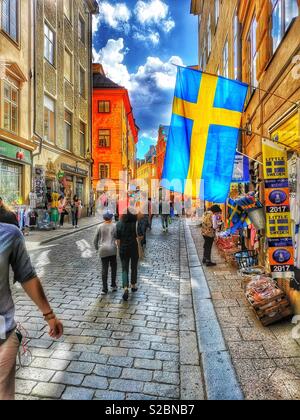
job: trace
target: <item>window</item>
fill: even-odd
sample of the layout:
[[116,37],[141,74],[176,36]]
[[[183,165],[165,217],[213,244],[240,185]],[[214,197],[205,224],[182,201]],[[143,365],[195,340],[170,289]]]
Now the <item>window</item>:
[[85,23],[84,19],[80,16],[79,17],[79,26],[78,28],[79,38],[84,45],[85,43]]
[[1,196],[4,200],[4,201],[10,205],[15,205],[20,202],[20,199],[22,199],[22,171],[23,173],[22,165],[17,165],[4,160],[0,160],[0,186]]
[[70,22],[72,21],[72,1],[74,0],[64,0],[64,13],[66,17],[67,17]]
[[225,43],[225,45],[223,51],[223,76],[227,78],[229,78],[229,47],[228,38]]
[[252,21],[249,36],[249,40],[250,50],[249,48],[250,55],[249,59],[250,69],[250,82],[252,92],[258,85],[257,74],[257,64],[256,66],[257,58],[257,44],[256,40],[257,26],[256,16],[255,15]]
[[17,134],[19,126],[19,91],[14,85],[9,83],[5,81],[3,87],[4,91],[3,98],[3,129],[7,130]]
[[18,25],[19,17],[18,19],[19,11],[19,7],[18,0],[2,0],[1,13],[1,26],[4,32],[5,31],[14,41],[18,42]]
[[103,148],[107,148],[110,147],[111,143],[111,130],[107,129],[100,129],[99,132],[99,147]]
[[99,166],[99,178],[102,179],[109,179],[110,177],[110,164],[106,164],[102,163]]
[[291,23],[295,17],[299,16],[299,7],[296,0],[272,0],[272,8],[273,6],[272,15],[272,32],[273,52],[275,52],[280,44]]
[[220,0],[215,0],[214,2],[215,18],[215,26],[217,26],[220,14]]
[[212,47],[212,41],[211,24],[211,15],[209,15],[207,25],[207,34],[208,38],[207,39],[207,52],[208,56],[210,55]]
[[80,125],[80,156],[85,157],[86,153],[86,126],[85,124],[81,122]]
[[44,56],[53,66],[54,64],[54,33],[46,23],[44,26]]
[[99,113],[110,113],[111,111],[111,106],[110,101],[98,101],[98,109]]
[[67,111],[65,111],[65,126],[64,145],[63,144],[65,150],[71,151],[72,147],[72,114],[71,114]]
[[44,96],[44,139],[49,142],[54,143],[55,141],[55,133],[56,129],[55,118],[55,104],[54,100],[47,96]]
[[233,42],[233,47],[234,61],[233,59],[234,65],[234,78],[237,80],[239,76],[240,64],[240,52],[239,54],[240,49],[239,30],[239,22],[237,12],[234,17],[233,26],[233,37],[234,35]]
[[73,76],[72,67],[72,56],[70,52],[66,49],[65,48],[64,61],[64,75],[67,80],[71,83],[72,83],[72,74]]
[[79,75],[80,87],[79,85],[80,95],[83,97],[85,97],[85,86],[86,74],[84,69],[80,66]]

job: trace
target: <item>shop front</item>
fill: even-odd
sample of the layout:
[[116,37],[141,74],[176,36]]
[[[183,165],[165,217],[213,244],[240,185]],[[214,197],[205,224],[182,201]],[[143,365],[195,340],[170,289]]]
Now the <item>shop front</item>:
[[0,195],[6,203],[13,206],[22,205],[25,203],[28,197],[30,186],[30,182],[32,159],[31,152],[22,148],[16,146],[2,140],[0,140]]
[[66,163],[62,163],[60,172],[61,174],[60,182],[61,186],[61,190],[64,194],[67,200],[72,201],[75,194],[81,201],[83,207],[82,210],[82,216],[86,216],[89,205],[89,192],[88,179],[89,173],[88,171],[77,166],[73,166]]

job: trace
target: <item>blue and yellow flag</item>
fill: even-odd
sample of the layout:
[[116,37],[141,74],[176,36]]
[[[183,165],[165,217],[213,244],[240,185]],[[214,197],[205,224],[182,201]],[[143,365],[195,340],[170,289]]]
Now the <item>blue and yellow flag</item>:
[[172,118],[168,139],[163,175],[162,186],[168,189],[171,183],[175,190],[194,198],[200,198],[207,201],[217,203],[224,203],[228,197],[232,177],[242,114],[247,93],[248,85],[221,77],[208,74],[189,68],[178,67]]

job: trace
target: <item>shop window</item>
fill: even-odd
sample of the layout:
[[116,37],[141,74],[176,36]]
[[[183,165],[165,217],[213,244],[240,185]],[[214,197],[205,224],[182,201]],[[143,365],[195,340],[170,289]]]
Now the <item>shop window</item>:
[[83,18],[79,15],[78,29],[79,37],[80,41],[84,44],[85,44],[85,22]]
[[64,149],[68,151],[71,151],[72,147],[72,114],[67,111],[65,111],[65,125],[64,144]]
[[110,101],[98,101],[98,112],[101,113],[110,113],[111,111],[111,105]]
[[18,134],[19,124],[19,91],[17,87],[7,81],[4,81],[3,88],[3,128],[16,134]]
[[72,54],[66,49],[65,48],[64,59],[64,73],[65,79],[72,83],[73,76],[72,65],[73,61]]
[[223,51],[223,76],[227,78],[229,77],[229,47],[228,38],[225,43],[225,45]]
[[19,0],[2,0],[1,9],[1,27],[4,32],[12,38],[16,42],[18,42],[19,36],[19,32],[18,28],[19,22]]
[[79,85],[80,95],[83,97],[85,97],[85,89],[86,77],[86,73],[84,69],[80,66],[79,74],[79,78],[80,86]]
[[86,125],[84,123],[80,123],[80,156],[85,157],[86,153]]
[[55,47],[55,37],[54,33],[47,23],[45,23],[44,28],[44,56],[48,61],[50,64],[54,65]]
[[1,196],[7,204],[11,205],[18,204],[22,199],[22,166],[5,161],[0,159],[0,186]]
[[107,148],[110,147],[111,143],[111,130],[107,129],[100,129],[99,132],[99,147],[103,148]]
[[109,179],[110,177],[110,164],[105,164],[101,163],[99,166],[99,179]]
[[56,126],[55,121],[55,101],[53,100],[49,97],[45,95],[44,98],[44,139],[49,142],[54,143],[55,141]]
[[72,6],[73,0],[64,0],[64,13],[67,18],[71,23],[72,21]]
[[299,17],[299,8],[297,0],[272,0],[272,26],[271,24],[272,29],[272,33],[273,53],[277,50],[285,34],[289,28],[294,18]]

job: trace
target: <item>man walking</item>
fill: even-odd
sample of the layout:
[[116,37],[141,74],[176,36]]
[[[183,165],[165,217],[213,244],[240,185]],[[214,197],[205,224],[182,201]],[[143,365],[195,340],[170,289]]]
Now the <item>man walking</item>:
[[63,325],[56,317],[49,304],[40,281],[33,267],[25,246],[23,235],[16,226],[0,223],[0,400],[13,400],[15,396],[15,381],[16,359],[21,339],[20,335],[16,333],[16,323],[14,319],[15,309],[9,282],[9,270],[11,266],[14,273],[14,282],[20,283],[27,294],[38,307],[44,316],[44,320],[48,323],[50,329],[49,334],[51,338],[58,339],[63,335]]

